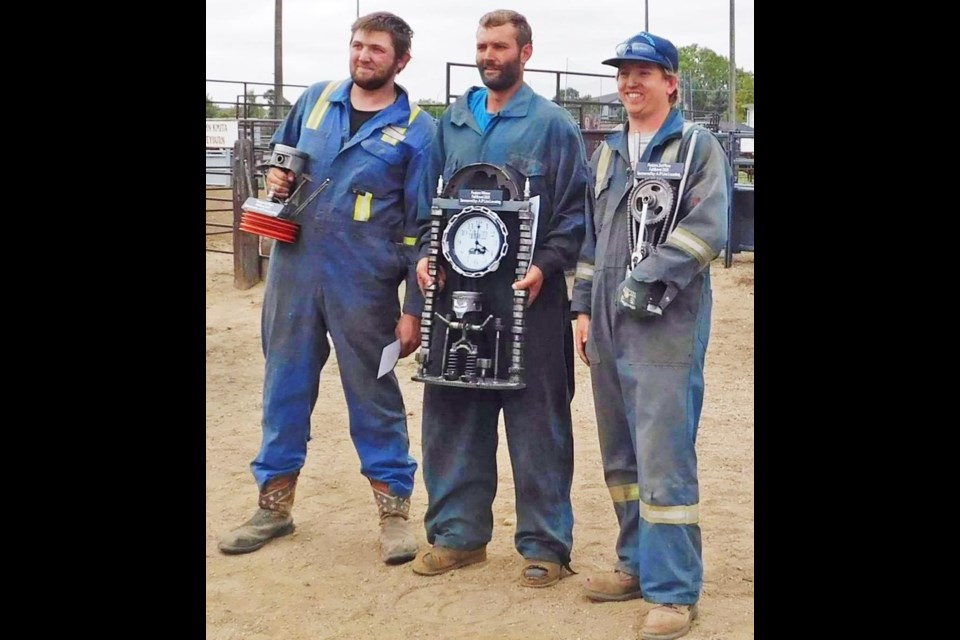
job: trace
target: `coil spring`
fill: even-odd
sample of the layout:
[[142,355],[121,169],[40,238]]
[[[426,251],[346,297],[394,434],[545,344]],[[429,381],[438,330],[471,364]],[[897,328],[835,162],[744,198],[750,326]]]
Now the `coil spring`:
[[447,364],[447,370],[444,377],[448,379],[454,379],[458,376],[458,372],[460,364],[460,352],[456,349],[451,349],[448,355]]
[[465,357],[464,370],[464,376],[469,379],[473,379],[477,377],[477,352],[467,353]]

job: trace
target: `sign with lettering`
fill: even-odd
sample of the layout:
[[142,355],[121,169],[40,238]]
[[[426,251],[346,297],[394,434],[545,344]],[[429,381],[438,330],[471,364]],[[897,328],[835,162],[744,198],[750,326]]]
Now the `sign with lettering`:
[[503,201],[503,192],[499,190],[487,190],[463,189],[459,191],[459,203],[462,205],[502,205]]
[[206,148],[233,148],[234,144],[238,138],[238,122],[234,119],[206,119]]
[[639,178],[652,177],[670,179],[681,179],[683,172],[684,163],[667,163],[645,162],[641,162],[637,164],[636,176]]

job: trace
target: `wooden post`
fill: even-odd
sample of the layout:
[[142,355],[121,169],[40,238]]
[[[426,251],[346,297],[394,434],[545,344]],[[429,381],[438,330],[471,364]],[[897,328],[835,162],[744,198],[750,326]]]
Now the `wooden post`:
[[239,230],[242,213],[242,205],[248,197],[259,195],[254,173],[253,142],[245,138],[239,138],[234,146],[233,161],[233,224],[234,258],[234,283],[238,289],[248,289],[260,282],[261,278],[258,236]]

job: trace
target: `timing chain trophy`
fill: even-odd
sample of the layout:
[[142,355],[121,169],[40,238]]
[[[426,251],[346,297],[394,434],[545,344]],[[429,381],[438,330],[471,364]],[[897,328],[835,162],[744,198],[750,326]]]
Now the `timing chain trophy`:
[[[524,345],[527,290],[512,290],[512,283],[526,276],[532,257],[536,218],[531,206],[528,179],[521,195],[516,183],[503,169],[488,163],[466,165],[453,175],[445,188],[441,180],[432,203],[429,237],[428,270],[434,282],[426,290],[421,325],[421,346],[416,358],[419,370],[411,379],[429,384],[458,387],[507,390],[524,388]],[[447,274],[446,288],[440,292],[437,274],[441,266]],[[514,269],[512,279],[497,271],[501,266]]]

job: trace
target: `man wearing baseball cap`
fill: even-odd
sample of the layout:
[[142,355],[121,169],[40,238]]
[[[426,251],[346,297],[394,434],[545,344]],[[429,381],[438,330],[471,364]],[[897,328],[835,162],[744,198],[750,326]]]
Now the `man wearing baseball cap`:
[[577,268],[572,308],[576,315],[575,346],[582,361],[590,366],[604,473],[620,527],[617,545],[619,560],[613,572],[588,576],[584,583],[585,595],[596,601],[619,601],[642,597],[654,605],[647,615],[639,636],[646,640],[669,640],[686,635],[697,615],[703,572],[695,443],[704,391],[703,367],[709,334],[712,302],[709,265],[725,245],[732,172],[721,144],[708,130],[685,121],[677,106],[679,59],[677,48],[667,39],[642,31],[616,46],[615,56],[602,62],[617,68],[618,93],[628,118],[624,128],[607,137],[591,158],[592,197],[587,210],[587,231]]

